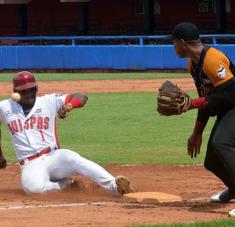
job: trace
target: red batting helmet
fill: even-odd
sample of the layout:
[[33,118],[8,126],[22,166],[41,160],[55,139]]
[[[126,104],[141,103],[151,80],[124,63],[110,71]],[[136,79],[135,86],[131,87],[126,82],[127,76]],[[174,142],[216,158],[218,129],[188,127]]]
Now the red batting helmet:
[[13,79],[13,86],[14,90],[25,90],[30,88],[37,87],[37,84],[33,74],[30,72],[26,71],[22,71],[18,73],[17,73]]

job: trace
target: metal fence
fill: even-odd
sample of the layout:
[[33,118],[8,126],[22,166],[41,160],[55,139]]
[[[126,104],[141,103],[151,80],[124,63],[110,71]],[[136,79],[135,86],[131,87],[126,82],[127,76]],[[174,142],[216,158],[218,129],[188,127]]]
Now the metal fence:
[[[17,37],[0,37],[1,45],[162,45],[171,44],[171,40],[170,40],[168,35],[139,36],[128,36],[125,35],[121,36],[39,36]],[[235,34],[207,34],[205,35],[201,35],[201,38],[204,43],[211,44],[235,44]]]

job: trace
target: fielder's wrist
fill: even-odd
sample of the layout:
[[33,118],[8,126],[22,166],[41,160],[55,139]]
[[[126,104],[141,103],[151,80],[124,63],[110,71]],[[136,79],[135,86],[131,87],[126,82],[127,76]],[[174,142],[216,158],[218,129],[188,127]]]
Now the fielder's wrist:
[[207,105],[205,97],[200,97],[202,98],[196,98],[191,100],[191,108],[204,109],[206,108],[206,103]]

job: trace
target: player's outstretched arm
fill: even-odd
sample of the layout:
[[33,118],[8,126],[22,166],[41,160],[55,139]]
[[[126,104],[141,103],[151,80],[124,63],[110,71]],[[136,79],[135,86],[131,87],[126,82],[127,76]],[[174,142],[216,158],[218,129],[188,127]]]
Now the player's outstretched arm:
[[5,168],[7,165],[7,163],[3,155],[1,143],[1,122],[0,125],[0,169],[3,168]]

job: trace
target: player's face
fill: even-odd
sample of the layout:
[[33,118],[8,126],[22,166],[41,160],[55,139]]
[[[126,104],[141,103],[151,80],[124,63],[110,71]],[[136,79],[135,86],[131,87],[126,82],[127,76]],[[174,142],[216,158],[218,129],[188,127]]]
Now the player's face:
[[28,106],[33,106],[36,98],[37,91],[37,87],[32,87],[34,88],[25,89],[27,90],[17,91],[19,94],[20,92],[21,98],[20,102],[23,104],[30,105]]
[[173,39],[173,43],[176,54],[181,58],[183,58],[187,57],[184,43],[182,40],[176,40],[178,39],[174,40]]

